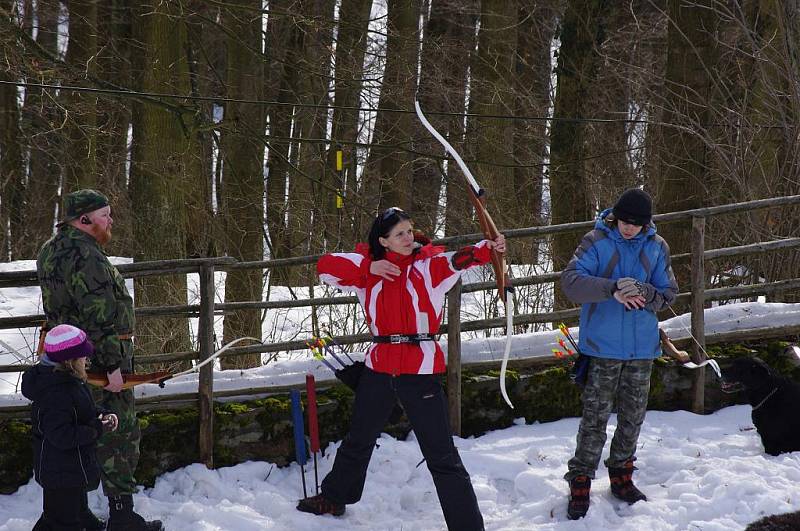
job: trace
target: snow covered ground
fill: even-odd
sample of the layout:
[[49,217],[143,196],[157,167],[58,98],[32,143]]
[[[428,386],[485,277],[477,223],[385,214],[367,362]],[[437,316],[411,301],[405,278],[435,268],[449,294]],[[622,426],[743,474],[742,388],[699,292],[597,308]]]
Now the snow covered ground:
[[[488,530],[609,530],[652,531],[673,530],[736,531],[765,515],[800,510],[800,452],[773,457],[765,454],[750,420],[750,406],[734,406],[704,417],[685,412],[649,412],[639,440],[636,482],[650,500],[630,507],[611,498],[606,470],[601,464],[593,489],[592,502],[587,518],[574,522],[566,519],[567,484],[562,478],[574,448],[578,419],[572,418],[544,424],[518,425],[476,438],[455,440],[470,473]],[[169,531],[342,530],[421,531],[446,529],[431,478],[425,466],[416,467],[422,456],[412,434],[405,442],[383,435],[373,455],[362,502],[349,507],[342,518],[312,516],[295,511],[296,500],[302,496],[300,469],[295,463],[282,469],[266,462],[250,462],[214,471],[197,464],[161,476],[154,487],[136,495],[136,507],[147,516],[161,518]],[[12,495],[0,496],[0,531],[28,531],[40,514],[41,490],[33,481]],[[338,443],[330,446],[320,462],[320,480],[330,468]],[[90,495],[90,505],[99,515],[108,511],[98,491]],[[306,480],[313,490],[314,478],[310,463],[306,468]],[[613,416],[609,425],[609,437],[616,422]]]
[[[574,448],[578,419],[566,419],[546,424],[525,425],[521,418],[515,427],[456,442],[472,478],[488,530],[559,529],[570,530],[678,530],[733,531],[765,515],[800,509],[800,452],[774,457],[764,455],[758,435],[752,428],[749,406],[735,406],[704,417],[685,412],[649,412],[639,441],[637,483],[650,500],[630,507],[616,502],[609,494],[606,470],[600,466],[588,517],[575,523],[566,519],[567,484],[562,478]],[[136,508],[146,516],[162,518],[169,531],[332,530],[437,530],[445,528],[431,479],[412,436],[401,442],[384,435],[374,453],[362,502],[349,507],[344,518],[316,517],[297,512],[294,507],[301,492],[300,469],[296,464],[283,468],[265,462],[251,462],[213,471],[196,464],[159,477],[154,487],[136,495]],[[332,378],[331,372],[305,352],[248,371],[215,371],[215,390],[301,383],[309,371],[320,381]],[[707,333],[800,323],[800,304],[741,303],[706,309],[705,320]],[[29,531],[41,512],[41,489],[32,481],[11,495],[0,496],[0,531]],[[38,288],[0,289],[0,315],[27,315],[41,312]],[[556,344],[557,336],[552,330],[514,336],[512,356],[547,355]],[[15,352],[30,352],[35,341],[34,329],[0,331],[0,364],[15,362]],[[499,360],[502,356],[504,337],[471,339],[462,343],[463,360]],[[170,381],[164,390],[150,384],[137,387],[138,397],[196,391],[196,374]],[[17,374],[0,374],[0,405],[25,404],[25,400],[16,392]],[[672,338],[688,337],[689,315],[682,315],[661,323]],[[330,446],[320,462],[320,480],[330,468],[338,443]],[[90,505],[100,515],[108,510],[99,492],[90,495]],[[0,270],[32,269],[33,262],[0,263]],[[302,317],[293,315],[282,324],[266,323],[289,330]],[[306,466],[306,482],[313,487],[314,477],[310,465]],[[615,419],[608,426],[612,435]]]

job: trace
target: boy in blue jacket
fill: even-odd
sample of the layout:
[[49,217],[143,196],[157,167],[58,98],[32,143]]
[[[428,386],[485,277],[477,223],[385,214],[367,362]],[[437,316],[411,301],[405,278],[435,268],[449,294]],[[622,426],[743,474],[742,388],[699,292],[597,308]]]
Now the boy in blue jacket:
[[562,290],[571,301],[581,304],[579,347],[582,353],[590,357],[586,383],[582,394],[583,410],[574,457],[569,462],[565,478],[571,487],[567,515],[572,520],[585,516],[589,507],[589,492],[606,440],[606,426],[615,402],[617,406],[617,423],[606,465],[609,473],[612,495],[631,504],[647,498],[632,482],[637,440],[646,412],[653,359],[660,355],[657,312],[673,302],[679,290],[671,267],[669,247],[652,222],[652,199],[641,189],[629,189],[619,197],[613,208],[602,212],[593,230],[585,235],[561,277]]
[[87,492],[99,486],[100,473],[95,454],[96,441],[104,432],[116,429],[118,421],[115,414],[101,414],[97,409],[86,384],[85,359],[93,353],[92,343],[83,331],[73,326],[61,324],[48,331],[45,341],[45,353],[37,364],[24,372],[22,380],[22,394],[32,401],[31,412],[35,480],[43,487],[43,513],[32,531],[74,531],[104,529],[106,525],[88,510]]

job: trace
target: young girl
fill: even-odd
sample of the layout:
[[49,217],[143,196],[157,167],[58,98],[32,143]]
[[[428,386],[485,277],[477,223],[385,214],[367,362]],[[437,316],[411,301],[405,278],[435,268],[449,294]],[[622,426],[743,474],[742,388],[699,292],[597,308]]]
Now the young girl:
[[504,253],[506,244],[502,235],[494,241],[485,240],[456,252],[444,252],[443,248],[416,242],[410,216],[398,208],[389,208],[374,219],[367,246],[361,243],[353,253],[336,253],[323,256],[316,267],[322,281],[343,290],[357,293],[374,340],[366,354],[365,369],[357,387],[350,430],[337,452],[333,468],[323,481],[321,494],[300,501],[296,509],[316,514],[343,515],[346,505],[360,501],[365,483],[367,469],[375,443],[397,400],[402,404],[414,431],[427,465],[432,475],[448,529],[463,531],[483,530],[483,521],[471,483],[450,435],[446,401],[438,375],[446,370],[444,354],[434,337],[440,327],[445,294],[459,279],[466,268],[489,263],[491,248]]
[[38,363],[23,373],[22,394],[32,401],[31,413],[35,480],[43,487],[43,513],[33,529],[37,531],[52,530],[62,531],[104,529],[105,525],[88,510],[87,492],[98,487],[100,475],[95,455],[95,443],[102,433],[116,429],[117,417],[113,414],[102,414],[98,412],[86,384],[85,359],[93,353],[93,347],[83,331],[71,325],[58,325],[48,332],[45,341],[45,353]]

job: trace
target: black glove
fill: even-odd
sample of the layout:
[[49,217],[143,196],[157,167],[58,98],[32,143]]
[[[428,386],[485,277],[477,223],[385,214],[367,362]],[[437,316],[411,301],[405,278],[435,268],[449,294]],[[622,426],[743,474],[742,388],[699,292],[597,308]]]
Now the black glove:
[[335,370],[335,376],[346,385],[354,391],[356,390],[365,366],[365,362],[358,361],[339,370]]

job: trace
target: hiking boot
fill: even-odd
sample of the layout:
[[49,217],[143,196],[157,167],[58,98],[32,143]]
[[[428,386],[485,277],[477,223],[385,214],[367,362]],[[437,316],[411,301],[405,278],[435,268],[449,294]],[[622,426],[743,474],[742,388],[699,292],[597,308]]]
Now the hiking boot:
[[334,516],[342,516],[345,512],[345,505],[332,502],[324,497],[322,494],[321,494],[305,498],[300,500],[297,505],[297,510],[318,515],[330,514]]
[[570,520],[576,520],[584,517],[587,513],[590,503],[590,498],[591,478],[585,475],[581,475],[575,477],[569,481],[570,491],[570,497],[567,510],[567,515]]
[[632,474],[634,469],[633,460],[628,460],[623,466],[618,468],[614,467],[608,469],[612,493],[615,497],[632,505],[639,501],[647,501],[646,496],[632,483]]
[[141,516],[133,511],[133,499],[131,495],[108,496],[110,513],[107,525],[107,531],[164,531],[163,523],[159,520],[147,521]]

